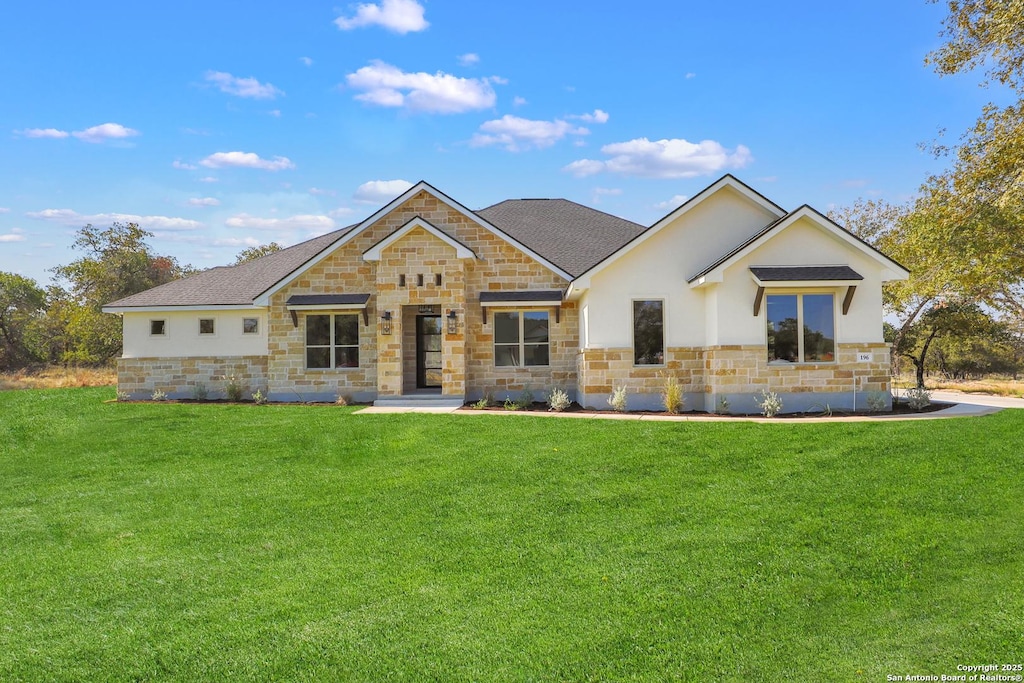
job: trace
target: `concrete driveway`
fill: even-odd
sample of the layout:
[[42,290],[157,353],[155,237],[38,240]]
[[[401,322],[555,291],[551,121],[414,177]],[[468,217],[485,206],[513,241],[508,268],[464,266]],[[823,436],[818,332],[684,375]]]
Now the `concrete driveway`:
[[1024,398],[1020,398],[968,393],[956,391],[941,391],[937,390],[931,392],[931,398],[935,401],[1003,408],[1013,408],[1024,409]]

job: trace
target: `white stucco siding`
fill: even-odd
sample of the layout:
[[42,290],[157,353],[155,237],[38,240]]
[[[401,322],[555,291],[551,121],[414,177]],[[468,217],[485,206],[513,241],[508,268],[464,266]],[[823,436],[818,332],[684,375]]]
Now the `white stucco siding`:
[[[180,357],[224,357],[268,355],[266,311],[255,309],[245,310],[131,312],[123,314],[123,358]],[[244,318],[258,318],[258,331],[254,334],[243,334],[243,322]],[[201,319],[214,319],[214,334],[199,334],[199,321]],[[165,335],[151,335],[151,322],[155,320],[165,320]]]
[[706,337],[705,291],[690,289],[687,278],[761,230],[776,216],[731,189],[726,188],[709,197],[629,250],[592,276],[588,293],[587,345],[592,348],[619,348],[632,346],[632,301],[639,299],[663,299],[665,303],[666,344],[671,347],[704,346]]
[[[717,340],[709,339],[709,344],[758,344],[766,342],[765,309],[763,305],[758,319],[753,317],[753,304],[757,288],[749,273],[749,266],[847,265],[865,278],[858,284],[850,309],[846,315],[841,314],[841,304],[847,290],[847,286],[827,287],[814,286],[805,291],[834,292],[836,305],[835,318],[837,341],[841,343],[866,342],[882,342],[881,289],[882,266],[878,262],[847,243],[816,226],[807,219],[802,219],[775,235],[766,243],[725,270],[723,282],[714,286],[714,297],[709,296],[709,306],[714,300],[717,322]],[[766,287],[766,294],[804,291],[799,289],[774,290]]]

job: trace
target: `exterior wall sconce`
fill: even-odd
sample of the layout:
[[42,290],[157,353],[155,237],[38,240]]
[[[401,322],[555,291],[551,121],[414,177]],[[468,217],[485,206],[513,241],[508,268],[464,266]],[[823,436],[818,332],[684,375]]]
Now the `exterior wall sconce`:
[[447,333],[452,335],[457,333],[457,314],[454,309],[449,309],[446,317],[447,325]]
[[392,315],[391,311],[384,311],[381,317],[380,323],[381,333],[383,335],[392,335]]

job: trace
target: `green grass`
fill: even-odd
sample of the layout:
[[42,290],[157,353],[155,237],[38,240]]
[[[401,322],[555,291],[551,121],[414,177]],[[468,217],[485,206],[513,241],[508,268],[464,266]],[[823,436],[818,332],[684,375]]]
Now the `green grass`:
[[354,408],[103,403],[111,389],[0,392],[0,680],[848,680],[881,681],[888,674],[955,674],[957,664],[1021,662],[1024,647],[1024,410],[959,420],[821,425],[577,420],[495,415],[353,415]]

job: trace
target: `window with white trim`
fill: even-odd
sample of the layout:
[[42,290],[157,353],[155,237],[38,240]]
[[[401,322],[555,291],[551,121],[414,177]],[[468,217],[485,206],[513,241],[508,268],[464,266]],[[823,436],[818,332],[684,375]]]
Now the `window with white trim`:
[[549,311],[531,310],[518,310],[516,311],[499,311],[494,313],[493,317],[495,365],[499,367],[539,366],[548,366],[550,352]]
[[215,332],[215,320],[212,318],[199,318],[199,335],[213,335]]
[[832,293],[799,293],[795,294],[766,294],[767,342],[768,362],[787,363],[835,362],[835,299]]
[[150,336],[166,336],[167,331],[166,326],[166,321],[162,319],[155,320],[150,320]]
[[634,365],[663,365],[665,345],[664,340],[664,302],[660,300],[633,300],[633,337]]
[[311,369],[329,369],[354,368],[359,366],[359,314],[316,314],[306,316],[305,334],[306,368]]

